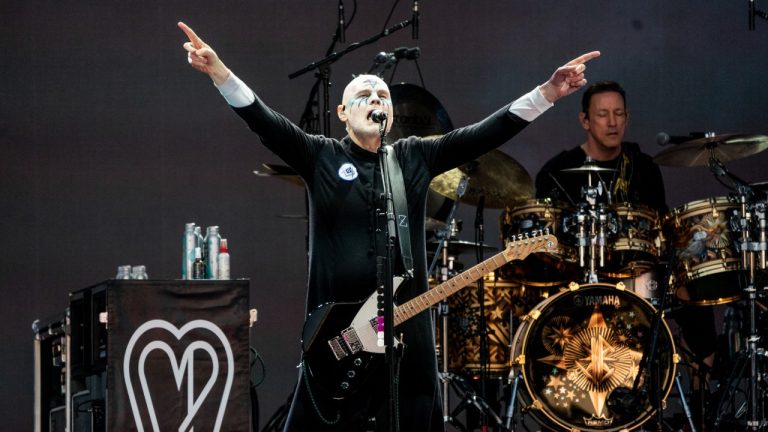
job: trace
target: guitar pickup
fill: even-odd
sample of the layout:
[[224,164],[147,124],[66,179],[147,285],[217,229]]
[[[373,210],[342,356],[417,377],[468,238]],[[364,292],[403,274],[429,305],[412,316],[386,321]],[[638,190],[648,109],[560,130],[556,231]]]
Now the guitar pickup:
[[340,361],[348,355],[345,350],[343,346],[341,337],[337,336],[332,339],[328,340],[328,343],[337,361]]
[[342,336],[351,353],[354,354],[362,350],[363,347],[353,327],[349,327],[341,332],[341,336]]

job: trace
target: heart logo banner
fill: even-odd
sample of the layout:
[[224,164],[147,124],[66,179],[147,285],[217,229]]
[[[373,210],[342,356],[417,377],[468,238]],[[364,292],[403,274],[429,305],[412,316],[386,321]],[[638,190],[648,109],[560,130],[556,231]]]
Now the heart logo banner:
[[107,419],[109,430],[132,431],[176,431],[180,432],[250,430],[249,372],[248,281],[116,281],[107,291],[108,321],[108,395]]

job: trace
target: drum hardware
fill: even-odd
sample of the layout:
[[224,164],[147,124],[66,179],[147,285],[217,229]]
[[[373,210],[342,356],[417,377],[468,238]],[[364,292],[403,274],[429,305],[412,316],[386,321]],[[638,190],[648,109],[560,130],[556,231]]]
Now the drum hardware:
[[[597,267],[605,268],[605,257],[608,244],[607,239],[609,232],[616,234],[615,223],[610,223],[608,214],[603,204],[598,202],[599,197],[605,196],[608,205],[611,204],[610,190],[600,176],[599,172],[616,172],[615,169],[600,167],[588,156],[583,165],[579,167],[563,169],[562,173],[587,173],[587,185],[582,188],[581,192],[583,201],[578,204],[578,209],[575,218],[575,223],[571,222],[575,227],[580,267],[586,271],[584,280],[593,283],[598,282]],[[597,182],[593,182],[593,174],[597,175]],[[588,265],[586,259],[588,255],[589,261]],[[568,224],[567,220],[563,223]],[[568,231],[567,227],[563,230]]]
[[[760,202],[750,207],[748,200],[755,195],[748,183],[728,171],[713,151],[710,156],[709,165],[710,169],[720,182],[720,177],[728,178],[738,191],[739,210],[737,223],[741,236],[739,245],[742,257],[742,265],[747,272],[748,280],[747,284],[743,291],[747,298],[747,308],[749,323],[749,333],[746,338],[744,348],[736,362],[744,364],[739,368],[734,368],[734,372],[741,369],[742,373],[747,360],[749,365],[749,389],[746,404],[747,430],[758,431],[768,426],[768,422],[761,414],[761,393],[758,388],[762,374],[759,372],[758,358],[764,350],[758,347],[760,337],[757,327],[757,303],[756,272],[757,267],[764,268],[764,259],[766,248],[765,203]],[[758,233],[758,241],[752,241],[752,228],[755,218],[757,219]],[[715,422],[716,427],[721,422],[724,397],[721,401]],[[727,396],[741,373],[730,378],[728,389],[723,395]]]
[[591,204],[585,203],[580,203],[576,214],[570,217],[566,217],[563,222],[563,232],[568,233],[574,233],[578,249],[579,265],[584,271],[584,280],[591,283],[597,282],[598,278],[597,268],[605,268],[605,259],[608,246],[608,237],[616,235],[616,224],[614,218],[602,203]]
[[[440,302],[437,308],[441,331],[439,341],[442,362],[440,374],[443,393],[443,422],[461,426],[455,418],[461,411],[473,406],[481,415],[483,423],[485,418],[493,418],[500,426],[501,420],[485,401],[484,365],[483,360],[487,353],[487,346],[483,303],[483,284],[479,282],[478,294],[480,298],[481,358],[481,391],[479,396],[466,384],[462,378],[449,372],[449,330],[450,308],[448,300]],[[436,235],[439,239],[432,263],[427,273],[432,275],[439,256],[442,260],[439,277],[442,282],[447,281],[450,275],[454,272],[455,254],[475,250],[482,259],[482,251],[486,249],[493,250],[497,249],[490,246],[483,245],[481,233],[478,242],[470,242],[456,239],[460,226],[453,217],[459,202],[464,202],[464,196],[467,191],[470,180],[469,176],[460,172],[461,176],[456,183],[456,188],[449,198],[453,197],[454,201],[448,217],[451,222],[444,230],[437,230]],[[449,391],[451,386],[461,398],[456,409],[450,412],[450,396]],[[482,205],[485,199],[481,196],[478,200],[479,227],[482,227]]]
[[[463,425],[456,420],[457,415],[469,407],[474,407],[483,416],[490,417],[500,432],[507,432],[511,430],[507,427],[505,427],[504,423],[497,413],[489,406],[484,397],[477,394],[472,387],[462,376],[449,373],[448,378],[456,392],[464,395],[461,401],[451,413],[448,418],[450,423],[461,430],[466,430]],[[487,430],[487,426],[483,426],[482,430]]]
[[[445,229],[436,231],[436,235],[440,240],[437,246],[434,257],[427,272],[431,275],[436,265],[438,255],[443,259],[439,278],[441,282],[447,281],[453,272],[455,260],[453,256],[449,257],[449,240],[455,237],[460,226],[453,217],[461,198],[465,193],[469,180],[469,176],[463,176],[457,184],[455,193],[458,199],[453,202],[448,218],[452,222]],[[441,331],[439,343],[442,356],[442,365],[440,375],[442,385],[443,407],[443,423],[453,423],[453,418],[450,412],[450,399],[449,390],[451,382],[451,376],[448,370],[449,347],[448,334],[449,305],[447,299],[440,302],[438,306],[438,313]]]
[[686,418],[688,422],[689,426],[691,432],[697,432],[693,418],[692,412],[685,397],[685,393],[680,380],[680,373],[678,372],[675,378],[675,382],[676,388],[680,397],[680,403]]

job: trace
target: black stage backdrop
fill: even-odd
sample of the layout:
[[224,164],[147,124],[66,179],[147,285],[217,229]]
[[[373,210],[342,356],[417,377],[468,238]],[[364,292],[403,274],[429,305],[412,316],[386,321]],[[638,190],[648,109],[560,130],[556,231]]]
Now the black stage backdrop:
[[[233,276],[251,278],[251,302],[260,312],[251,340],[266,362],[267,376],[259,391],[263,420],[291,393],[299,357],[298,337],[303,316],[305,291],[305,224],[278,215],[305,213],[303,190],[289,183],[252,174],[263,163],[280,163],[227,107],[207,78],[188,67],[176,22],[183,19],[217,50],[228,65],[272,106],[297,122],[314,79],[310,73],[290,81],[287,75],[324,55],[335,28],[337,0],[186,1],[74,1],[6,0],[0,14],[0,251],[1,417],[5,430],[31,430],[33,415],[32,320],[61,313],[67,305],[67,293],[113,277],[119,264],[145,264],[151,278],[167,279],[179,277],[182,232],[185,222],[219,226],[230,243]],[[625,85],[632,114],[627,137],[653,155],[661,149],[654,144],[657,132],[768,133],[766,101],[768,22],[758,19],[756,31],[748,32],[747,1],[500,1],[442,2],[421,0],[420,40],[414,41],[408,28],[349,55],[333,66],[331,103],[335,105],[352,73],[367,71],[375,54],[402,46],[421,46],[420,64],[428,90],[442,102],[456,126],[473,122],[544,81],[558,65],[588,50],[600,49],[604,56],[588,64],[589,80],[614,79]],[[550,155],[583,142],[583,132],[577,122],[580,94],[563,101],[504,147],[533,175]],[[704,168],[663,168],[669,203],[673,206],[726,192]],[[346,34],[347,43],[367,38],[382,30],[392,2],[357,0],[358,12]],[[727,165],[748,181],[766,181],[767,152]],[[413,63],[401,62],[394,81],[420,83]],[[487,241],[498,244],[497,209],[486,211]],[[399,2],[389,25],[410,17],[410,1]],[[464,205],[461,214],[468,228],[460,237],[471,240],[474,209]],[[340,137],[342,130],[334,119],[333,134]],[[756,0],[758,7],[768,8],[768,1]],[[346,0],[348,19],[354,2]]]

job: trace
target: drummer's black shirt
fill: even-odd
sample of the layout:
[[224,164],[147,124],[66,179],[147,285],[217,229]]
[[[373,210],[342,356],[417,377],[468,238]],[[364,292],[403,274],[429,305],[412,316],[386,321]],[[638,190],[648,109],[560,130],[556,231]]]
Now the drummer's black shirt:
[[[622,152],[617,158],[606,161],[594,161],[593,163],[604,168],[616,169],[616,171],[599,173],[605,185],[612,189],[612,200],[614,204],[622,204],[631,203],[649,206],[663,215],[667,210],[664,186],[660,170],[649,155],[642,153],[636,143],[624,142],[622,146]],[[582,187],[587,185],[587,175],[583,173],[562,173],[562,169],[579,167],[584,164],[588,155],[578,146],[570,150],[562,152],[546,162],[536,177],[536,197],[547,198],[572,204],[584,201],[581,195]],[[626,186],[625,190],[613,191],[617,182],[623,182]],[[624,168],[622,178],[622,164]]]

